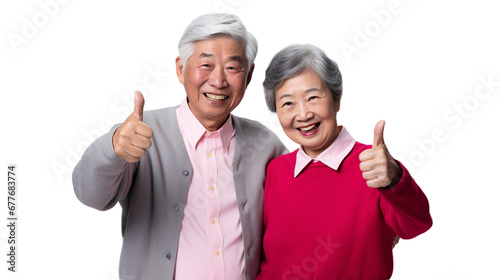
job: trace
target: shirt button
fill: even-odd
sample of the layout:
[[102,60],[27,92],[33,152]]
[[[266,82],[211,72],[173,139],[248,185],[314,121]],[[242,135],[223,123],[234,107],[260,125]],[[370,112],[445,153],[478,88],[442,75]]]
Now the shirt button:
[[179,206],[178,205],[174,205],[173,208],[173,209],[176,213],[179,209]]
[[213,190],[214,190],[214,186],[210,186],[210,189]]
[[216,251],[216,255],[219,256],[220,254],[220,252],[218,251]]
[[215,220],[213,218],[211,221],[212,224],[215,224]]
[[188,176],[189,175],[189,171],[185,170],[184,169],[183,174],[184,176]]
[[210,153],[208,153],[208,157],[211,157],[213,155]]
[[171,259],[171,255],[169,252],[166,256],[167,260],[170,260]]

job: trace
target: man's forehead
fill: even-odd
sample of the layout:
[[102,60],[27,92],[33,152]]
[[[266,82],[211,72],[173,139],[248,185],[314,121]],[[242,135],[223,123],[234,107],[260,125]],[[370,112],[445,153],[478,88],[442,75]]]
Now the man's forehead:
[[[243,60],[241,56],[239,55],[231,55],[233,56],[228,56],[227,59],[232,61],[243,62]],[[215,57],[215,54],[210,52],[203,52],[198,56],[201,58],[208,58]]]
[[241,56],[245,54],[245,44],[242,43],[232,38],[228,37],[217,37],[212,39],[207,39],[195,42],[195,52],[200,54],[204,54],[204,56],[213,56],[222,51],[225,54],[232,56]]

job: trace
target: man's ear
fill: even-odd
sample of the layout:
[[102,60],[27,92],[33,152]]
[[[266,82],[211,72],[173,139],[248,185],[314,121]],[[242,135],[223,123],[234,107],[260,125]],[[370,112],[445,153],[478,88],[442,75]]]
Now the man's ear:
[[181,84],[184,84],[184,80],[183,67],[182,62],[179,55],[176,59],[175,61],[176,65],[176,74]]
[[255,64],[251,64],[253,65],[251,66],[249,71],[247,75],[246,83],[246,87],[247,87],[251,80],[252,76],[255,66]]

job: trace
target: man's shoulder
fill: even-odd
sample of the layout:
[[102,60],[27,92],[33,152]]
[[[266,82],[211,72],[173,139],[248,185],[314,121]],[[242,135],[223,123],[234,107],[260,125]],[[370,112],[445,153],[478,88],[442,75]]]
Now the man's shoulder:
[[258,121],[232,115],[233,123],[236,129],[241,129],[241,132],[247,133],[258,132],[271,133],[269,134],[276,135],[271,130],[264,125]]
[[168,107],[154,110],[144,111],[143,116],[143,122],[150,126],[151,128],[156,129],[166,128],[168,127],[177,126],[176,108],[179,106],[171,106],[173,107]]
[[154,119],[163,118],[175,113],[175,111],[178,106],[171,106],[173,107],[168,107],[159,109],[144,111],[143,117],[144,115],[144,120],[149,119]]
[[295,166],[298,149],[295,150],[289,153],[280,155],[280,156],[272,160],[270,164],[271,165],[275,168],[281,166]]
[[285,147],[276,134],[260,122],[253,120],[232,115],[233,124],[235,128],[236,140],[241,145],[246,148],[251,147],[257,150],[265,150],[272,151],[273,157],[276,157],[284,152],[286,149]]

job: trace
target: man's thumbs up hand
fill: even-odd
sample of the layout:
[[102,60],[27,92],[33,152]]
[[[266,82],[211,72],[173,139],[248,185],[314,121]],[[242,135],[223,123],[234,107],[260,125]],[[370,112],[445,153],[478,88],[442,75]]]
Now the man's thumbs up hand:
[[136,116],[138,120],[142,122],[143,118],[143,110],[145,102],[144,98],[141,92],[139,91],[135,91],[134,96],[134,109],[133,114]]
[[139,161],[141,157],[145,155],[147,150],[152,144],[150,139],[153,135],[153,130],[146,124],[142,122],[143,118],[144,98],[141,92],[137,91],[134,94],[134,109],[131,115],[126,119],[124,123],[120,125],[113,135],[113,146],[116,155],[129,162],[135,162]]
[[369,187],[376,188],[386,187],[397,183],[401,177],[399,170],[399,166],[396,162],[390,155],[384,141],[383,136],[385,121],[379,121],[375,127],[373,144],[372,148],[364,151],[360,154],[359,158],[361,162],[360,167],[364,179],[366,180]]

